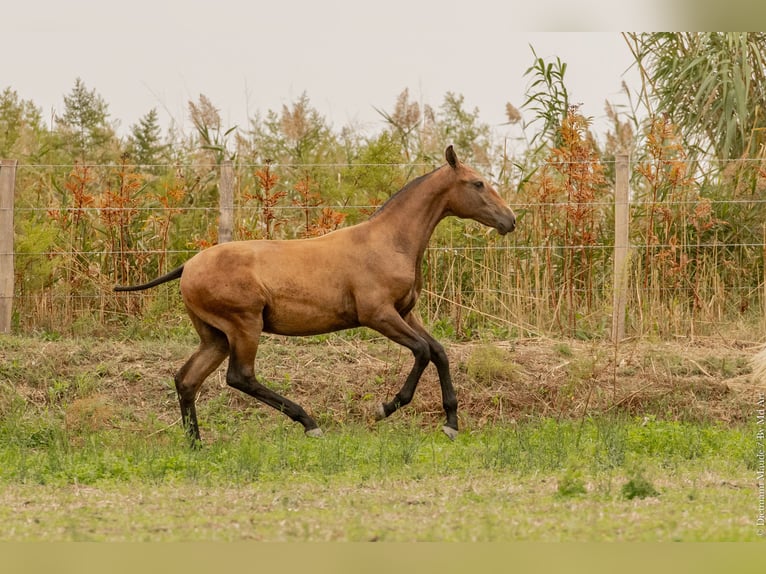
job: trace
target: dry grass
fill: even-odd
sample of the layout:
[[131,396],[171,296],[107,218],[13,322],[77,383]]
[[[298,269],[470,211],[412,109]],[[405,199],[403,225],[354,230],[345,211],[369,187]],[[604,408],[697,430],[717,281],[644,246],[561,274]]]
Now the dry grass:
[[[605,413],[676,420],[738,422],[750,419],[757,391],[765,389],[766,382],[753,380],[750,361],[755,351],[748,345],[710,340],[668,343],[633,342],[618,347],[598,342],[531,340],[447,344],[460,405],[461,424],[465,429],[493,423],[513,423],[528,417],[576,418]],[[148,417],[159,425],[172,425],[178,416],[172,377],[196,345],[178,342],[66,340],[56,341],[12,337],[0,340],[0,414],[15,396],[38,407],[58,405],[66,410],[67,425],[74,430],[145,423]],[[298,402],[318,418],[321,426],[370,421],[374,407],[397,392],[411,366],[411,353],[383,339],[365,339],[339,335],[308,339],[265,337],[259,350],[258,372],[266,384]],[[205,426],[205,417],[239,411],[275,418],[281,415],[226,387],[225,364],[206,381],[199,398],[201,425]],[[439,387],[434,367],[425,371],[413,403],[395,416],[406,416],[427,425],[436,425],[443,417]]]

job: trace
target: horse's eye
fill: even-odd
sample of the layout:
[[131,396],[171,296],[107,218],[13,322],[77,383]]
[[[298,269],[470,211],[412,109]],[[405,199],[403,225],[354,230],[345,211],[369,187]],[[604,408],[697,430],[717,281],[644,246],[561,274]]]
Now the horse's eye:
[[484,184],[483,181],[479,180],[478,181],[474,181],[473,184],[476,189],[480,190],[484,188]]

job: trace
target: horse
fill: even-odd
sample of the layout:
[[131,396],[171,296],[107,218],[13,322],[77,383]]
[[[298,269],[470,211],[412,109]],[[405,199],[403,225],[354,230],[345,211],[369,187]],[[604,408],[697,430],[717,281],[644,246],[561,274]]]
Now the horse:
[[441,430],[452,440],[458,435],[458,404],[444,347],[426,330],[414,309],[423,285],[422,262],[430,238],[438,223],[447,216],[474,220],[504,235],[516,229],[516,215],[493,187],[476,170],[460,162],[451,144],[445,151],[446,164],[407,183],[365,221],[312,239],[234,241],[215,245],[200,252],[171,272],[139,286],[115,286],[115,291],[141,291],[179,278],[183,302],[201,343],[174,377],[184,429],[193,445],[201,441],[194,401],[204,380],[229,356],[226,384],[274,408],[303,425],[306,436],[319,437],[323,433],[313,418],[299,405],[261,384],[255,376],[255,359],[262,332],[290,336],[308,336],[363,326],[374,330],[411,351],[415,361],[400,391],[389,401],[378,405],[374,416],[379,421],[411,402],[422,373],[431,361],[437,369],[446,421]]

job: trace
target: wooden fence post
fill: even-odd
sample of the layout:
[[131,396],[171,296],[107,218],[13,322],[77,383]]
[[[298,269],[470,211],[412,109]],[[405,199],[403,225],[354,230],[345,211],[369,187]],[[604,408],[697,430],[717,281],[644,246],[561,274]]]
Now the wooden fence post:
[[629,172],[628,155],[620,154],[615,157],[615,183],[614,200],[615,226],[613,298],[612,341],[617,344],[625,337],[625,315],[628,285],[629,241]]
[[10,333],[12,320],[12,306],[14,294],[14,228],[13,217],[15,180],[17,160],[0,160],[0,333]]
[[231,160],[224,160],[221,164],[220,168],[219,191],[219,212],[218,243],[224,243],[232,240],[233,230],[234,194],[234,174],[233,165]]

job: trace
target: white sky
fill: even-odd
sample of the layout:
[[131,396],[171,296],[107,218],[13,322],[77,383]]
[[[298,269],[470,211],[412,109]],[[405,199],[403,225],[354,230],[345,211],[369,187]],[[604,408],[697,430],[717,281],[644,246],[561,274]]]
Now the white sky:
[[[505,102],[521,106],[528,81],[523,72],[532,64],[531,43],[545,60],[557,56],[568,63],[566,81],[572,102],[582,102],[584,114],[603,119],[604,100],[622,104],[621,83],[624,78],[635,92],[639,87],[638,78],[629,50],[618,32],[525,32],[522,28],[550,29],[615,26],[592,0],[563,3],[538,0],[533,8],[517,8],[508,0],[469,0],[455,1],[379,0],[373,3],[360,0],[237,0],[136,0],[114,3],[103,0],[27,0],[2,7],[0,90],[10,87],[42,108],[46,117],[63,110],[63,96],[70,92],[78,76],[108,102],[111,120],[119,120],[121,134],[154,106],[166,126],[172,120],[188,130],[187,103],[203,93],[218,107],[227,126],[247,126],[247,117],[294,102],[305,90],[313,106],[337,128],[353,122],[375,130],[382,123],[374,107],[392,111],[397,94],[409,87],[411,97],[438,108],[447,90],[464,95],[468,109],[479,108],[481,120],[494,125],[505,121]],[[647,22],[645,3],[643,9],[624,7],[622,27],[638,27]]]

